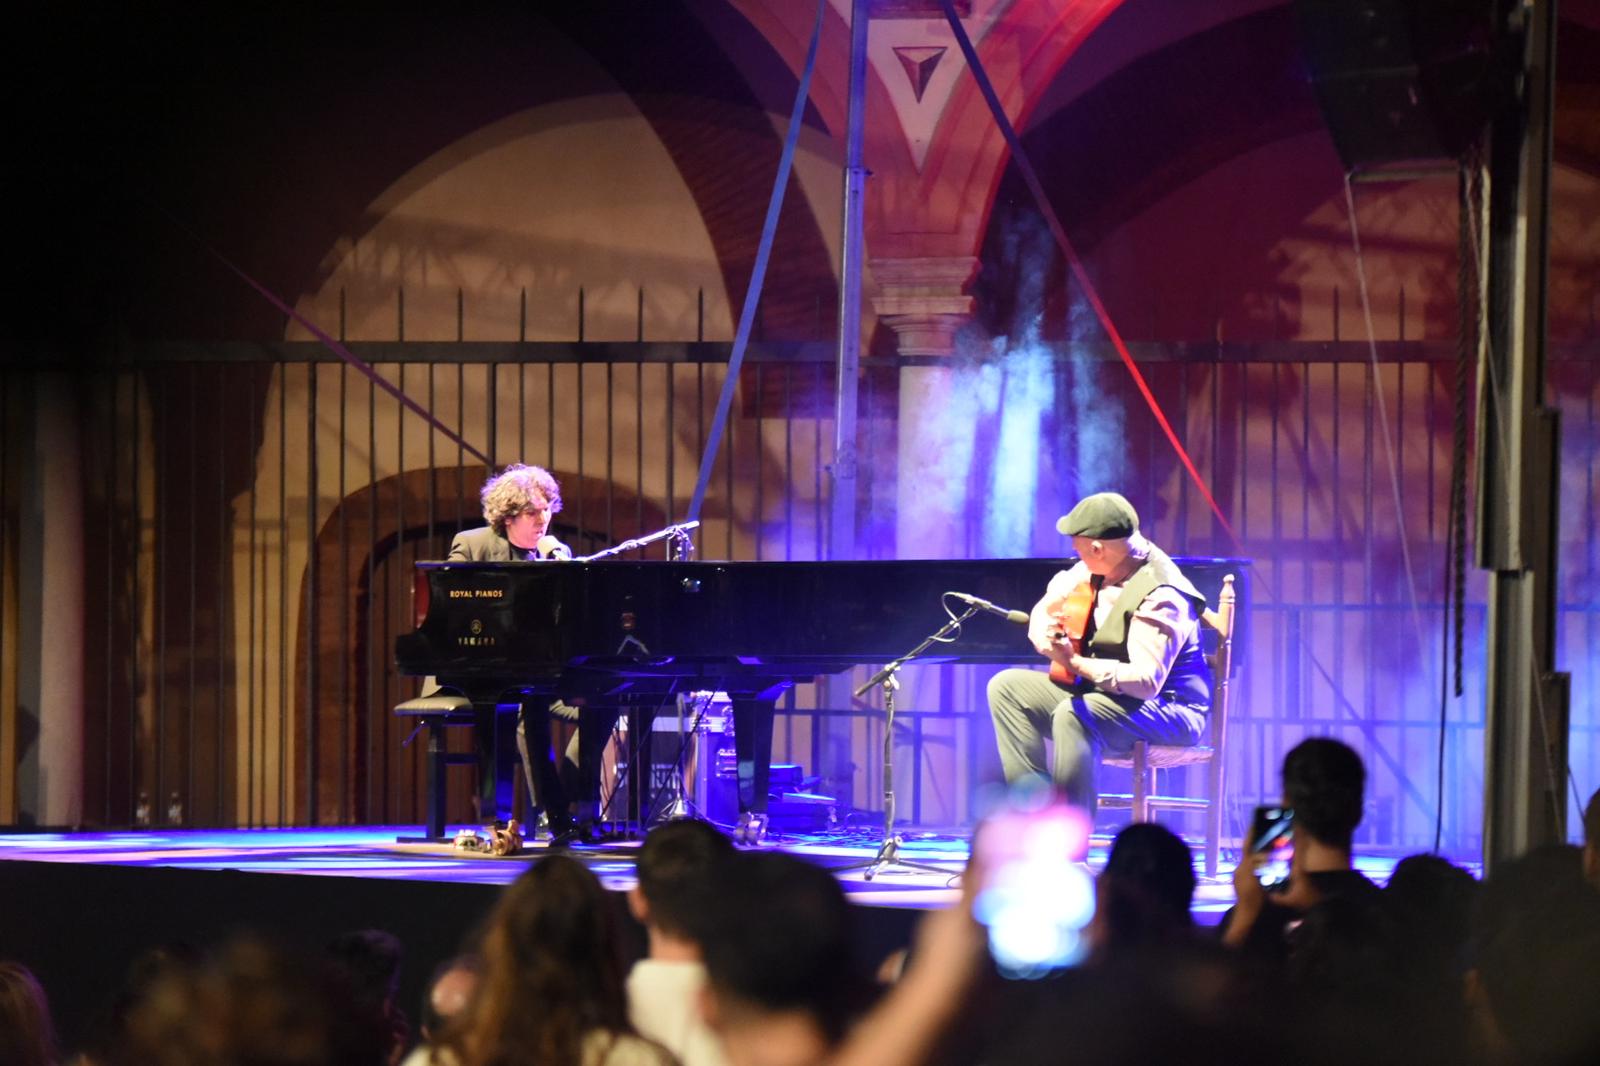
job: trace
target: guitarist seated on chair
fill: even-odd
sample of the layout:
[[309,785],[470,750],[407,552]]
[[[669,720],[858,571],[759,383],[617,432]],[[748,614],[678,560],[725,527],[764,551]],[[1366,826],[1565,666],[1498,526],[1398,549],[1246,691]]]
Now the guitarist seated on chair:
[[[1200,741],[1211,702],[1211,678],[1200,644],[1200,613],[1206,601],[1167,554],[1139,534],[1137,512],[1125,497],[1108,491],[1086,497],[1056,523],[1059,532],[1071,537],[1080,561],[1055,576],[1032,611],[1028,635],[1036,650],[1051,660],[1051,670],[1005,669],[990,679],[987,695],[1007,783],[1047,776],[1069,802],[1093,812],[1096,806],[1095,773],[1103,753],[1127,754],[1138,739],[1162,745],[1192,745]],[[1053,756],[1046,767],[1045,739],[1053,741]]]

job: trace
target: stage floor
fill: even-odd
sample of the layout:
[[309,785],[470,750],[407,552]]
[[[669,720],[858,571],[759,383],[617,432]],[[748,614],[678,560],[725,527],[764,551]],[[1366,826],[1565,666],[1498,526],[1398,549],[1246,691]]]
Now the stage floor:
[[[544,841],[532,840],[518,856],[499,857],[459,850],[447,844],[405,844],[397,839],[417,832],[414,826],[372,826],[318,829],[190,830],[173,829],[109,832],[0,834],[0,860],[126,867],[144,867],[493,886],[509,883],[531,862],[548,852]],[[956,832],[928,832],[903,830],[900,858],[937,867],[942,873],[888,864],[869,879],[862,868],[836,873],[851,902],[862,906],[925,909],[945,906],[957,899],[957,878],[968,857],[969,839]],[[825,867],[843,867],[871,860],[876,853],[882,830],[844,833],[784,833],[761,846],[795,854]],[[623,891],[635,885],[633,854],[638,842],[621,840],[600,846],[571,849],[613,890]],[[1215,879],[1199,878],[1193,910],[1198,923],[1215,924],[1232,901],[1231,866],[1225,862]],[[1388,879],[1393,860],[1362,859],[1361,868],[1381,884]],[[1096,836],[1089,859],[1091,870],[1102,866],[1110,839]]]

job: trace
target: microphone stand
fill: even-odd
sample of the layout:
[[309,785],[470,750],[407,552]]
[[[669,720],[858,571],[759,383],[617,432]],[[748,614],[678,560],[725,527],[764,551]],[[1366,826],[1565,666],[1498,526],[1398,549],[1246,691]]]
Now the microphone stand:
[[[670,559],[682,561],[693,557],[693,544],[690,531],[700,526],[698,519],[672,525],[645,536],[625,541],[607,549],[571,560],[585,563],[600,560],[671,538],[668,553]],[[648,762],[644,771],[639,771],[640,759],[650,759],[650,742],[642,728],[630,729],[631,763],[629,774],[635,784],[630,791],[630,806],[639,812],[639,827],[643,830],[655,801],[646,804],[644,795],[648,782]],[[618,653],[622,654],[631,645],[648,656],[648,650],[631,634],[624,641]],[[678,770],[677,802],[668,817],[681,817],[676,806],[682,803],[681,770]],[[629,724],[642,723],[642,716],[635,708],[628,711]],[[680,707],[680,731],[682,722]]]
[[928,863],[907,860],[899,857],[902,840],[894,830],[895,804],[893,781],[895,700],[894,693],[899,687],[897,674],[901,666],[915,658],[936,642],[947,642],[962,624],[982,610],[969,604],[962,614],[954,616],[937,631],[927,637],[914,648],[886,665],[855,690],[853,694],[858,699],[875,686],[882,686],[885,709],[885,732],[882,757],[884,800],[884,825],[881,843],[873,858],[830,868],[833,873],[860,869],[865,869],[864,879],[870,881],[883,868],[890,865],[953,876],[958,872]]
[[670,553],[675,559],[686,560],[693,554],[693,542],[688,532],[700,526],[698,519],[676,524],[639,538],[631,539],[599,552],[575,558],[574,562],[592,562],[645,546],[670,537],[675,541]]

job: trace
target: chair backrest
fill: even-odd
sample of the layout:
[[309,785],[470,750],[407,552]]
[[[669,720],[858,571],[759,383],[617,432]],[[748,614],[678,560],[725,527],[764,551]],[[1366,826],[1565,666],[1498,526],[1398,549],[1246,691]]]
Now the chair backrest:
[[1237,603],[1234,575],[1230,573],[1224,577],[1216,608],[1203,610],[1201,617],[1203,625],[1215,631],[1217,638],[1216,650],[1208,656],[1213,674],[1213,698],[1210,716],[1211,746],[1220,753],[1223,744],[1234,689],[1233,640]]

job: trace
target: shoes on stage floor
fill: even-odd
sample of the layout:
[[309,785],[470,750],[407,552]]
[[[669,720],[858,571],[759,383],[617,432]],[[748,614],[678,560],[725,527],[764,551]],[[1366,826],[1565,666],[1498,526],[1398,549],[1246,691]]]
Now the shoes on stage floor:
[[741,845],[757,845],[767,836],[769,818],[767,812],[753,812],[747,811],[741,813],[739,821],[733,832],[733,843]]
[[564,820],[551,823],[551,838],[547,847],[554,850],[597,845],[600,841],[592,823]]

